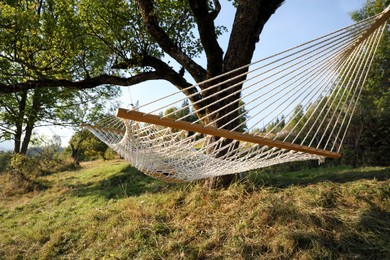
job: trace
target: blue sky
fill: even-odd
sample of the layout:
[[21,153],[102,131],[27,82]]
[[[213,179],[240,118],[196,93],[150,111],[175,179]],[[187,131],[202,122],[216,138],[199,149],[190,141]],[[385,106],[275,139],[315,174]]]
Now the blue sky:
[[[254,54],[253,61],[255,61],[281,51],[329,33],[349,25],[353,23],[350,17],[350,12],[360,9],[364,4],[366,0],[286,0],[284,4],[278,9],[265,26]],[[127,106],[138,99],[141,105],[157,99],[162,96],[176,91],[176,88],[164,81],[149,82],[133,86],[129,90],[124,87],[123,92],[122,105]],[[221,0],[222,9],[220,14],[216,21],[216,25],[224,25],[230,30],[233,22],[235,9],[228,0]],[[219,38],[219,43],[225,52],[228,41],[229,32]],[[205,58],[196,59],[201,65],[205,67]]]
[[[366,0],[286,0],[285,2],[270,19],[266,25],[262,33],[253,58],[254,61],[305,42],[354,23],[350,18],[350,12],[360,9],[364,4]],[[131,103],[139,100],[140,104],[144,104],[172,92],[176,91],[175,87],[164,81],[149,82],[123,89],[122,106],[126,107]],[[230,31],[234,16],[234,9],[227,0],[221,0],[222,9],[220,14],[216,21],[217,25],[225,25]],[[40,133],[46,136],[52,136],[54,132],[60,135],[64,146],[66,145],[72,133],[69,129],[53,128],[38,129]],[[225,33],[219,40],[221,47],[226,50],[229,33]],[[12,146],[8,143],[0,143],[0,149],[10,149]],[[198,59],[202,66],[205,66],[204,59]]]

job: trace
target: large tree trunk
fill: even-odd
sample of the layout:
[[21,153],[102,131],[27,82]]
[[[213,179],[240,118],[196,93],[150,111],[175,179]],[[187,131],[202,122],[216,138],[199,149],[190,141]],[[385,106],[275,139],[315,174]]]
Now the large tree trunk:
[[[153,0],[136,0],[146,29],[153,38],[165,52],[178,62],[185,70],[189,72],[196,82],[201,82],[219,75],[224,72],[230,71],[250,63],[261,32],[265,24],[271,16],[281,4],[284,0],[240,0],[234,1],[237,9],[227,51],[225,57],[223,57],[223,52],[219,45],[217,39],[216,28],[214,21],[222,8],[218,0],[214,0],[211,2],[207,0],[188,0],[188,2],[196,23],[200,38],[207,60],[207,71],[193,61],[185,52],[170,39],[169,34],[160,27],[158,12],[154,10],[155,6]],[[235,82],[231,82],[230,85],[221,86],[217,89],[207,90],[208,84],[204,84],[200,85],[202,92],[198,100],[191,96],[190,100],[194,103],[201,100],[203,96],[206,99],[194,108],[200,109],[199,115],[210,115],[203,123],[207,123],[216,119],[220,119],[222,115],[230,114],[227,117],[217,121],[213,126],[218,127],[222,126],[226,129],[230,130],[239,124],[238,111],[228,114],[239,107],[240,91],[243,85],[238,85],[231,89],[209,99],[210,96],[220,90],[232,86]],[[225,186],[231,183],[234,178],[232,175],[219,178],[219,182]],[[217,157],[221,157],[227,154],[225,149],[218,152]],[[214,101],[219,101],[214,105],[202,110],[206,105]],[[223,98],[235,91],[239,91],[235,94],[227,99]],[[215,179],[208,181],[209,186],[216,184]],[[232,140],[226,140],[224,144],[228,144]],[[236,82],[242,81],[245,77],[236,80]],[[219,112],[212,115],[210,114],[218,110]],[[211,141],[215,141],[219,138],[215,137]],[[231,119],[236,119],[226,125]],[[180,75],[173,75],[177,78]],[[183,89],[179,85],[178,89]],[[219,83],[214,81],[213,84]],[[175,84],[179,81],[174,81]],[[156,66],[153,67],[158,70]]]
[[[222,73],[230,71],[248,64],[251,62],[256,45],[259,40],[260,34],[265,24],[278,7],[282,4],[283,0],[265,0],[261,1],[257,0],[238,1],[237,10],[229,42],[228,49],[223,61]],[[210,114],[214,111],[221,109],[220,111],[209,118],[210,121],[227,114],[234,110],[235,111],[224,118],[214,125],[216,127],[224,126],[225,129],[231,130],[239,124],[239,115],[237,109],[239,107],[240,91],[242,88],[242,83],[228,90],[213,98],[207,102],[212,102],[217,100],[221,101],[210,107],[206,110],[206,114]],[[235,179],[235,175],[226,175],[216,179],[214,178],[207,180],[206,183],[210,188],[216,185],[227,186],[231,184]],[[227,85],[221,86],[222,89],[227,88],[244,80],[247,77],[243,76],[231,82]],[[228,76],[232,78],[237,75],[248,71],[248,67]],[[216,155],[221,158],[227,153],[227,149],[221,151]],[[219,90],[213,90],[211,93],[206,91],[203,94],[207,97]],[[225,140],[221,145],[228,145],[233,140]],[[223,98],[235,92],[237,93],[228,98]],[[219,137],[215,137],[213,141],[217,141]]]

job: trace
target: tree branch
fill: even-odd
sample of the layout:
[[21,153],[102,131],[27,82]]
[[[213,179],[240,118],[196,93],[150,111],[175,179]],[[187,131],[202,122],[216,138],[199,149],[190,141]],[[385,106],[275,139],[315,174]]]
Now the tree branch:
[[110,85],[129,86],[137,84],[149,80],[166,79],[158,73],[154,72],[146,72],[131,77],[125,78],[109,75],[104,74],[93,78],[89,78],[82,80],[78,81],[74,81],[61,79],[49,79],[31,80],[19,83],[9,85],[0,83],[0,93],[13,93],[25,90],[32,89],[40,88],[63,87],[78,89],[84,89],[93,88],[102,85],[106,84]]
[[217,16],[218,16],[221,9],[221,6],[219,0],[213,0],[215,9],[210,13],[211,18],[214,20],[215,20]]
[[230,37],[227,51],[224,60],[224,71],[228,71],[250,63],[261,32],[265,24],[276,10],[280,7],[284,0],[259,0],[253,1],[239,0],[231,34]]
[[158,19],[155,13],[154,8],[153,2],[150,0],[137,0],[146,29],[149,33],[164,51],[173,58],[187,70],[197,82],[203,81],[206,77],[206,72],[204,68],[203,68],[186,55],[178,46],[174,44],[167,34],[159,25]]
[[196,87],[191,87],[192,85],[181,75],[171,68],[168,64],[157,58],[148,55],[126,60],[112,67],[115,69],[123,69],[132,68],[137,66],[146,67],[151,67],[155,69],[155,71],[141,73],[131,77],[125,78],[109,75],[102,75],[92,78],[88,78],[79,81],[75,81],[60,79],[49,79],[31,80],[20,83],[7,85],[0,83],[0,93],[12,93],[24,90],[41,88],[64,87],[78,89],[87,89],[96,87],[102,85],[110,85],[129,86],[150,80],[166,80],[170,82],[186,95],[189,96],[189,100],[194,103],[201,100],[202,96],[199,92]]
[[219,75],[221,73],[222,69],[223,52],[217,41],[217,36],[215,30],[214,20],[218,14],[221,7],[218,0],[214,0],[215,9],[209,13],[209,6],[207,0],[189,0],[189,3],[194,16],[196,22],[198,26],[199,35],[206,54],[207,60],[207,64],[208,78]]
[[[193,104],[200,100],[201,100],[202,96],[196,88],[197,87],[192,87],[191,88],[192,84],[188,82],[185,78],[174,70],[167,64],[161,60],[157,58],[151,56],[145,55],[146,56],[141,56],[131,59],[126,60],[116,65],[112,68],[120,69],[124,69],[131,68],[137,66],[145,67],[146,66],[154,68],[158,74],[162,76],[166,80],[170,82],[185,94]],[[197,107],[196,103],[193,107]]]
[[0,127],[0,131],[5,132],[3,133],[7,133],[13,135],[15,134],[15,131],[11,131],[11,129],[1,126]]

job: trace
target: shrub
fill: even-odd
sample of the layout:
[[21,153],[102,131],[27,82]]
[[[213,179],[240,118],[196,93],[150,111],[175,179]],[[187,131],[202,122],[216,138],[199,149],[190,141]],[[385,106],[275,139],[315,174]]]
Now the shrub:
[[16,175],[21,175],[24,179],[29,180],[36,179],[40,174],[39,159],[35,156],[29,156],[21,154],[14,154],[11,159],[10,168],[10,172]]
[[11,152],[0,151],[0,173],[5,172],[7,170],[10,163],[11,162],[12,154]]
[[0,176],[1,194],[4,196],[8,196],[18,194],[22,194],[36,190],[41,190],[45,188],[45,186],[35,180],[39,176],[40,172],[39,168],[37,166],[37,158],[29,156],[18,154],[12,155],[6,172]]
[[120,157],[116,152],[109,147],[108,147],[104,154],[104,159],[107,160],[119,159]]

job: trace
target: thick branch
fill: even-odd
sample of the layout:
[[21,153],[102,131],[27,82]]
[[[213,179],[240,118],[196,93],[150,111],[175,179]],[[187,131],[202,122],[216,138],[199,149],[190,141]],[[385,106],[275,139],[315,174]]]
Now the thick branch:
[[265,24],[276,10],[280,7],[284,0],[239,0],[234,22],[227,50],[224,61],[224,71],[228,71],[250,63],[261,32]]
[[150,0],[137,0],[138,5],[140,8],[142,17],[146,28],[149,33],[164,51],[173,58],[187,70],[198,83],[206,78],[206,71],[199,65],[190,58],[176,45],[172,41],[164,30],[159,26],[158,19],[155,14],[154,9],[153,2]]
[[189,1],[196,23],[197,23],[201,41],[205,51],[207,59],[207,64],[208,78],[219,75],[222,70],[222,64],[223,52],[217,41],[217,36],[215,30],[214,20],[218,14],[220,9],[220,5],[218,1],[214,0],[215,6],[215,10],[209,13],[209,6],[207,0],[191,0]]
[[191,87],[192,84],[186,81],[184,77],[171,68],[169,65],[157,58],[150,56],[145,56],[143,57],[139,57],[127,60],[114,66],[115,69],[122,69],[131,68],[136,66],[151,67],[156,70],[152,72],[145,72],[131,77],[125,78],[109,75],[103,75],[78,81],[74,81],[59,79],[50,79],[32,80],[20,83],[8,85],[0,83],[0,93],[12,93],[24,90],[41,88],[60,87],[64,87],[78,89],[84,89],[93,88],[102,85],[110,85],[129,86],[150,80],[166,80],[170,82],[187,95],[192,103],[199,101],[202,97],[201,95],[195,87]]
[[32,80],[15,84],[8,85],[0,83],[0,93],[13,93],[25,90],[32,89],[41,88],[60,87],[64,87],[78,89],[84,89],[93,88],[102,85],[106,84],[110,85],[129,86],[133,85],[149,80],[166,79],[162,76],[155,72],[145,72],[132,77],[124,78],[116,76],[108,75],[103,75],[78,81],[74,81],[61,79],[50,79]]
[[[16,132],[8,128],[4,127],[0,125],[0,130],[1,132],[10,134],[14,135],[15,133]],[[1,136],[5,134],[0,134],[0,138],[3,137]],[[2,142],[1,140],[0,142]]]
[[[174,70],[167,64],[161,60],[157,58],[150,56],[144,56],[142,57],[138,57],[133,59],[129,59],[114,66],[113,68],[120,69],[124,69],[131,68],[137,66],[145,67],[146,66],[154,68],[158,74],[162,76],[166,80],[170,82],[174,85],[186,95],[192,103],[199,101],[202,97],[201,95],[195,87],[190,87],[193,85],[187,82],[185,78]],[[195,103],[194,108],[199,108]]]
[[213,0],[215,8],[210,14],[213,20],[215,20],[217,17],[221,9],[221,5],[219,1],[220,0]]

